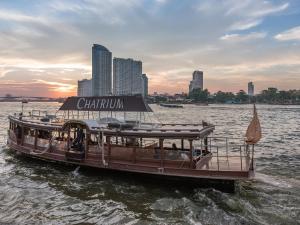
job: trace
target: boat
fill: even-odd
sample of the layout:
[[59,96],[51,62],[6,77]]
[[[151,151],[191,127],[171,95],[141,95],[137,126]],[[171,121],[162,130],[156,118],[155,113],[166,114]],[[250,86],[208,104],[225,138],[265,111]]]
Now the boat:
[[206,103],[195,103],[196,106],[208,106],[210,104]]
[[162,103],[159,105],[163,107],[174,108],[183,108],[183,106],[181,105],[175,104],[171,104],[167,103],[169,104],[163,103]]
[[23,98],[21,101],[22,103],[26,103],[25,104],[29,102],[28,100]]
[[9,121],[8,138],[7,143],[10,151],[30,157],[57,163],[64,163],[102,170],[122,172],[139,175],[174,180],[189,180],[196,183],[200,186],[209,184],[221,186],[221,189],[234,190],[235,183],[241,180],[253,179],[254,173],[254,144],[243,141],[240,145],[235,143],[235,139],[213,136],[215,128],[213,124],[206,122],[192,124],[180,123],[172,124],[171,123],[147,122],[145,114],[152,115],[153,111],[141,96],[103,96],[99,97],[70,97],[64,102],[55,115],[50,116],[45,112],[17,113],[8,116]]

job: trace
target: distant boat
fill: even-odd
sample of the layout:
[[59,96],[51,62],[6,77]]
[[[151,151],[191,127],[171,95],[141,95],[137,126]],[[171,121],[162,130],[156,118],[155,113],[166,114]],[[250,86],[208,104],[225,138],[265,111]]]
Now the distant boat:
[[59,100],[58,98],[58,103],[64,103],[65,101],[65,99],[64,98],[60,98]]
[[208,106],[210,104],[206,103],[195,103],[195,105],[200,106]]
[[23,103],[27,103],[30,102],[26,99],[22,99],[21,103],[22,102]]
[[182,105],[174,104],[168,104],[162,103],[159,105],[163,107],[174,108],[183,108],[183,106]]

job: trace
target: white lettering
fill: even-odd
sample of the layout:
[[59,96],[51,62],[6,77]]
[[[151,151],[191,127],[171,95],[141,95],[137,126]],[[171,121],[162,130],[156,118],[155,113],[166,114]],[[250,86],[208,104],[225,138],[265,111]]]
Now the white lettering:
[[85,103],[84,108],[87,109],[89,108],[91,101],[92,100],[85,100]]
[[123,101],[120,100],[122,99],[117,99],[116,108],[119,109],[123,109]]
[[91,103],[90,108],[91,108],[95,109],[96,105],[96,100],[94,98],[92,101],[92,105]]
[[83,101],[84,103],[85,99],[86,98],[79,98],[78,102],[77,103],[77,109],[79,110],[83,109],[83,106],[80,106],[81,101]]
[[96,107],[98,110],[100,99],[97,99],[97,103]]
[[[114,109],[116,106],[116,100],[115,99],[111,99],[110,106],[111,109]],[[114,103],[113,105],[111,104]]]
[[106,108],[105,107],[105,105],[106,101],[107,100],[103,99],[101,101],[100,109]]

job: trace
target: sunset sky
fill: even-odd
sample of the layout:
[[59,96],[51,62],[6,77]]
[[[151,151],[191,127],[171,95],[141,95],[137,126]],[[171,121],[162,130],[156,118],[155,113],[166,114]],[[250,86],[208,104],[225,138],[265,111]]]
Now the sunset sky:
[[241,89],[246,90],[248,81],[253,81],[257,92],[268,87],[276,87],[280,89],[300,89],[300,0],[273,1],[245,0],[241,1],[231,0],[222,1],[216,0],[105,0],[47,0],[0,0],[0,97],[8,93],[13,95],[62,97],[76,94],[77,80],[91,77],[91,49],[94,42],[107,47],[115,57],[133,58],[143,61],[143,70],[149,77],[149,92],[164,92],[175,93],[186,92],[194,70],[204,70],[204,87],[213,92],[218,90],[235,92]]

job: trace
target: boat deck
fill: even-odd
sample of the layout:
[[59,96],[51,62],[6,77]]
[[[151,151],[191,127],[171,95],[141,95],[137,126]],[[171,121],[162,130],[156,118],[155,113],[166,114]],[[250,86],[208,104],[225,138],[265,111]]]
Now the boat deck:
[[250,161],[249,158],[245,157],[241,157],[235,156],[228,157],[224,156],[225,157],[211,157],[208,162],[202,165],[199,169],[204,170],[213,170],[232,171],[245,171],[249,170],[250,165]]

